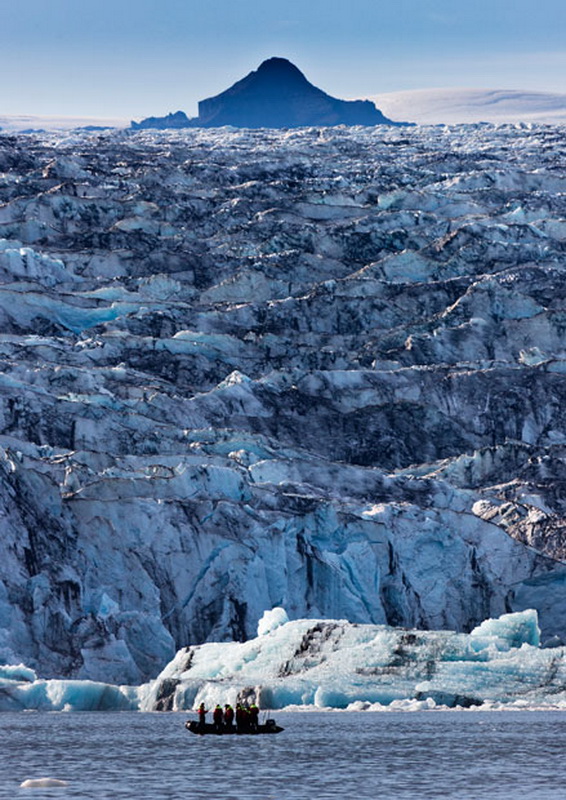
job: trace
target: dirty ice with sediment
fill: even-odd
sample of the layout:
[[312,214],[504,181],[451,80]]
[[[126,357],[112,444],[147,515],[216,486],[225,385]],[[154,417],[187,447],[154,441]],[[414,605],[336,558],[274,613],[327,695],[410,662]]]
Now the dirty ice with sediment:
[[[77,706],[67,692],[105,691],[109,702],[141,704],[140,690],[162,673],[169,682],[147,703],[180,703],[194,691],[183,658],[194,648],[195,667],[213,651],[242,659],[243,690],[260,684],[247,662],[263,612],[281,606],[291,621],[268,634],[289,656],[277,663],[284,674],[268,681],[274,704],[382,702],[450,693],[476,701],[477,692],[458,683],[453,670],[459,661],[488,676],[514,662],[540,694],[555,692],[564,660],[566,588],[564,537],[565,421],[564,271],[566,247],[565,154],[563,128],[537,125],[464,125],[455,127],[216,130],[0,135],[0,526],[0,655],[6,704],[41,690],[54,707]],[[505,650],[495,643],[476,650],[483,621],[525,612],[530,634]],[[328,665],[340,660],[343,692],[312,675],[322,652]],[[363,637],[369,637],[384,658],[365,661]],[[413,682],[385,669],[389,667],[415,671]],[[363,698],[351,686],[376,687]],[[434,649],[423,672],[421,654]]]

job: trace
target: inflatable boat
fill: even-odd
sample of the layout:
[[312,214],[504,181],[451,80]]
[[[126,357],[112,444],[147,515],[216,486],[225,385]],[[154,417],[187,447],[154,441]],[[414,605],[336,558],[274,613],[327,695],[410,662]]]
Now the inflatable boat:
[[185,723],[185,726],[190,732],[201,735],[211,734],[216,735],[247,735],[270,734],[280,733],[284,729],[276,724],[275,720],[271,719],[267,719],[264,724],[259,724],[256,730],[245,729],[241,730],[234,725],[229,727],[223,725],[219,730],[213,723],[206,723],[203,729],[199,722],[195,720],[190,720]]

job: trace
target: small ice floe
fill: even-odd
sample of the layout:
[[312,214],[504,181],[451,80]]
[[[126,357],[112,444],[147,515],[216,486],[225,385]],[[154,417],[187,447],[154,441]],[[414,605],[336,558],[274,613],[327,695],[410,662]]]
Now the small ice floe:
[[21,783],[20,788],[47,788],[66,787],[69,785],[67,781],[48,777],[41,777],[43,778],[27,779]]

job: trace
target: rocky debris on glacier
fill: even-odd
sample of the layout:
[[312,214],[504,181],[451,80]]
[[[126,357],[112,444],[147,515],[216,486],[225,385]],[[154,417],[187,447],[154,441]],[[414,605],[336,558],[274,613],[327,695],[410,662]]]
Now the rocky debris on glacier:
[[564,647],[541,649],[537,613],[532,609],[487,620],[467,634],[450,631],[429,631],[394,628],[384,625],[354,624],[343,620],[307,619],[289,621],[286,611],[278,606],[259,619],[257,636],[243,643],[234,642],[210,643],[182,648],[154,681],[137,687],[73,680],[43,680],[23,665],[0,668],[0,711],[41,710],[59,711],[106,710],[181,711],[196,708],[202,701],[210,709],[217,703],[257,702],[263,710],[302,707],[361,710],[366,709],[431,709],[441,707],[539,707],[562,708],[566,705],[566,663]]
[[566,635],[565,484],[564,270],[566,225],[563,133],[558,128],[529,126],[463,126],[455,128],[311,128],[289,131],[202,131],[0,136],[0,531],[0,661],[26,664],[42,675],[137,685],[157,674],[182,646],[252,638],[264,610],[282,604],[291,618],[346,619],[353,623],[469,632],[487,618],[528,608],[537,609],[544,643],[560,643]]
[[266,60],[255,70],[218,95],[198,102],[198,118],[190,119],[181,110],[163,117],[150,117],[130,126],[135,130],[154,128],[165,129],[169,128],[234,126],[241,128],[295,128],[309,126],[362,125],[408,125],[387,119],[370,100],[345,101],[332,97],[311,84],[297,67],[285,58],[273,57]]

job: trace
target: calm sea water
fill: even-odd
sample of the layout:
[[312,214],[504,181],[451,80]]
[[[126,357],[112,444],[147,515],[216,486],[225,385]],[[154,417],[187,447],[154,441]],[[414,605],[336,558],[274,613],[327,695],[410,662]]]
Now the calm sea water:
[[[87,713],[83,714],[0,713],[0,799],[27,798],[72,798],[157,800],[197,798],[270,800],[346,798],[353,799],[457,798],[491,800],[566,798],[566,714],[559,712],[459,712],[367,713],[273,713],[286,730],[275,736],[195,736],[184,729],[185,714]],[[20,789],[22,780],[48,776],[69,781],[67,789]]]

